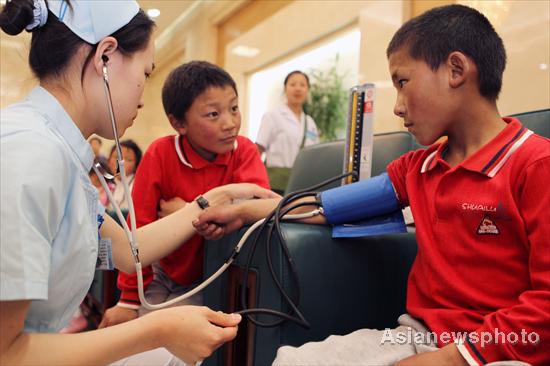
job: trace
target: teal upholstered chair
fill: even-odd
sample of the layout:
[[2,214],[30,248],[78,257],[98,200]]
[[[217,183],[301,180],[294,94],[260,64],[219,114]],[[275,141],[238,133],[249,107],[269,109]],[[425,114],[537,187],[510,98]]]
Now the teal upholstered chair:
[[550,109],[545,109],[541,110],[511,115],[517,118],[521,121],[523,125],[531,130],[535,133],[545,137],[550,138]]
[[[294,163],[285,194],[292,192],[314,185],[332,177],[342,174],[345,146],[345,140],[340,140],[331,142],[309,146],[301,150]],[[386,166],[393,160],[405,153],[416,148],[420,147],[412,135],[407,132],[401,131],[373,135],[373,152],[372,175],[377,175],[385,171]],[[339,181],[326,186],[322,190],[339,186]]]

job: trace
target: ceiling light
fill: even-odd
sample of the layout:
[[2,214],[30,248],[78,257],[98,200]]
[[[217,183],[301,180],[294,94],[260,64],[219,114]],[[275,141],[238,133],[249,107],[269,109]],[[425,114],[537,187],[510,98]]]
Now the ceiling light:
[[235,47],[234,47],[231,52],[235,55],[250,58],[254,57],[258,54],[259,54],[260,50],[256,48],[240,45]]
[[540,63],[539,65],[539,69],[542,70],[546,70],[548,67],[549,66],[545,63]]
[[160,10],[155,8],[154,8],[146,10],[149,17],[154,18],[158,17],[160,14]]

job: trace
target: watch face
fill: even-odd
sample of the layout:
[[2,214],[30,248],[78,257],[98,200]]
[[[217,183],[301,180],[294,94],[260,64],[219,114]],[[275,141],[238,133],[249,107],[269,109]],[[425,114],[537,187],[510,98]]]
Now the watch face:
[[201,209],[205,209],[205,208],[209,207],[209,203],[207,199],[202,196],[199,196],[196,200],[197,203]]

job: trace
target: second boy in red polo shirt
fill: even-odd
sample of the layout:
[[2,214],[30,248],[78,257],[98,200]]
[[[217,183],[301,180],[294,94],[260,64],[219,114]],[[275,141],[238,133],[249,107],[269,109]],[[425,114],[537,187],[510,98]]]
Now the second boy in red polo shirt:
[[[253,183],[269,189],[268,177],[255,145],[248,139],[238,135],[241,119],[238,107],[236,86],[233,80],[223,69],[206,62],[191,62],[177,68],[170,73],[163,88],[163,104],[170,122],[179,134],[158,139],[147,150],[137,171],[132,194],[138,227],[157,220],[160,202],[178,197],[185,202],[191,202],[203,193],[215,187],[233,183]],[[203,239],[196,235],[156,265],[155,282],[149,292],[146,287],[154,280],[151,267],[143,269],[145,294],[152,303],[163,302],[185,292],[202,277],[203,265]],[[100,326],[109,326],[137,317],[140,304],[137,288],[137,276],[120,272],[118,280],[121,296],[119,303],[107,311]],[[194,298],[189,303],[201,302]]]

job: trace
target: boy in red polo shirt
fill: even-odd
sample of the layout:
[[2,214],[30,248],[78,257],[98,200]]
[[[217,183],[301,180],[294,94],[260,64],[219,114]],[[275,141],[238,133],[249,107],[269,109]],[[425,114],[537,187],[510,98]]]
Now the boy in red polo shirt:
[[[506,58],[502,41],[486,18],[474,9],[457,4],[433,9],[405,23],[394,36],[387,49],[390,73],[398,94],[394,113],[403,118],[405,127],[424,145],[434,144],[427,149],[408,153],[390,164],[385,175],[323,192],[321,198],[324,214],[308,221],[337,224],[367,217],[390,201],[396,207],[410,206],[415,219],[418,253],[410,273],[407,294],[407,314],[400,317],[399,328],[383,330],[362,329],[348,335],[331,337],[322,342],[309,343],[297,348],[287,346],[279,349],[274,365],[478,365],[507,360],[499,365],[526,365],[518,360],[535,365],[550,365],[550,189],[550,140],[532,133],[515,118],[500,118],[496,103],[501,87]],[[227,232],[246,222],[251,222],[266,215],[279,200],[263,200],[213,208],[203,213],[195,224],[199,231],[209,232],[218,225]],[[447,137],[442,143],[434,143],[443,136]]]
[[[238,134],[241,122],[236,84],[229,74],[222,69],[207,62],[195,61],[180,66],[172,71],[165,82],[162,93],[163,105],[171,124],[179,134],[160,138],[153,142],[144,155],[137,171],[132,193],[138,228],[156,220],[162,211],[172,211],[213,188],[231,183],[251,182],[269,189],[267,173],[253,142]],[[203,239],[196,235],[158,263],[143,269],[145,294],[150,303],[159,303],[172,299],[188,291],[201,279],[203,268]],[[100,327],[109,326],[136,318],[140,307],[136,275],[119,272],[118,280],[121,296],[118,305],[106,311]],[[202,305],[202,298],[200,293],[186,300],[185,304]]]

